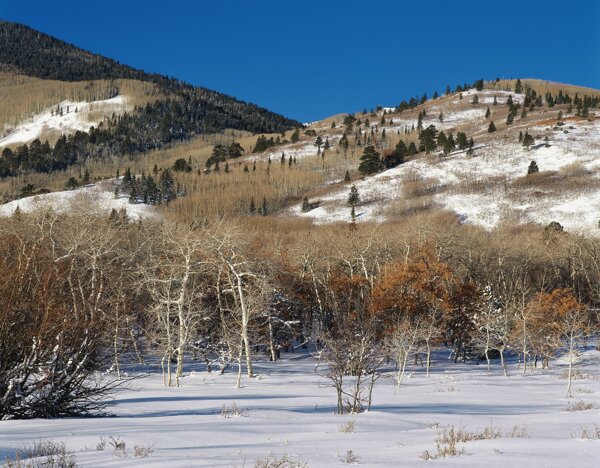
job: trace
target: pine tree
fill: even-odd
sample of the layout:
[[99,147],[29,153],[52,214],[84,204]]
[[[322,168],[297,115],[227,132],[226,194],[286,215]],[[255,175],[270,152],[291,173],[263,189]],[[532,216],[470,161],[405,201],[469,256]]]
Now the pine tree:
[[488,119],[490,117],[491,113],[490,109],[488,106],[485,114],[485,118]]
[[437,131],[435,125],[430,125],[424,130],[420,132],[419,138],[420,144],[419,151],[425,151],[428,155],[432,151],[437,147],[436,136],[437,138]]
[[266,197],[263,196],[263,198],[260,210],[260,215],[265,216],[267,216],[268,212],[267,202]]
[[479,104],[479,97],[478,95],[474,95],[472,99],[471,104]]
[[291,136],[291,142],[294,143],[298,142],[300,139],[300,134],[299,129],[296,129]]
[[441,109],[438,117],[439,122],[443,122],[443,113]]
[[493,101],[493,106],[499,105],[498,104],[497,98],[495,95]]
[[510,125],[512,124],[514,120],[514,116],[513,112],[509,112],[509,113],[506,120],[506,125]]
[[352,206],[353,207],[358,204],[360,203],[360,196],[357,188],[356,185],[352,185],[347,200],[347,204]]
[[[444,131],[440,131],[437,136],[437,145],[442,148],[446,148],[445,147],[447,143],[447,139],[446,135]],[[445,150],[444,153],[445,154],[446,154]]]
[[540,172],[539,171],[539,168],[537,164],[533,159],[530,163],[530,164],[527,171],[527,175],[529,175]]
[[488,132],[491,133],[496,131],[496,127],[493,121],[491,121],[488,127]]
[[345,171],[344,182],[350,182],[351,180],[350,172],[347,169],[346,173]]
[[321,136],[318,136],[315,141],[314,145],[317,146],[319,153],[321,148],[321,147],[323,144],[323,140]]
[[522,143],[524,147],[528,150],[531,148],[529,147],[535,143],[535,140],[533,136],[527,132],[526,132],[524,136],[523,137]]
[[308,199],[309,198],[305,196],[302,203],[301,208],[301,210],[304,214],[305,213],[311,210],[311,205]]
[[252,197],[250,203],[248,212],[251,216],[252,215],[256,214],[256,208],[255,204],[254,197]]
[[459,149],[462,150],[466,149],[469,145],[469,143],[466,134],[463,132],[457,132],[457,139],[456,143]]
[[523,90],[523,87],[520,79],[517,79],[515,86],[514,92],[517,94],[521,94]]
[[360,159],[359,170],[362,174],[367,175],[376,173],[380,172],[384,169],[384,165],[380,158],[380,155],[371,144],[363,149],[363,154]]
[[86,185],[90,182],[90,174],[88,169],[85,169],[84,174],[82,181],[83,184]]
[[518,141],[521,142],[523,141],[523,135],[522,131],[519,132]]

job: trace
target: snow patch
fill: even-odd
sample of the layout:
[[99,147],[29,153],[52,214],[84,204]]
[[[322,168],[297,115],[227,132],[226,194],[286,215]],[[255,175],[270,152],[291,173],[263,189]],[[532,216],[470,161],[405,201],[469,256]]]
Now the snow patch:
[[[63,116],[56,112],[58,106],[53,106],[23,121],[14,128],[4,132],[4,136],[0,140],[0,147],[18,143],[25,143],[33,140],[48,132],[72,133],[78,130],[87,132],[91,126],[96,126],[105,116],[126,111],[132,108],[126,96],[120,95],[110,99],[91,102],[78,102],[64,101],[57,105],[63,109]],[[92,120],[92,113],[98,116]]]

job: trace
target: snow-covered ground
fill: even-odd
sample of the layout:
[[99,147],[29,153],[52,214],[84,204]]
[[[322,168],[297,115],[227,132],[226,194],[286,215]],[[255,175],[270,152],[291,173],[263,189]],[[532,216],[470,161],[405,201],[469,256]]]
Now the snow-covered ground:
[[[574,399],[565,399],[564,362],[553,362],[549,371],[536,370],[524,376],[511,362],[508,377],[503,377],[497,362],[488,373],[484,364],[452,364],[445,351],[435,355],[431,376],[426,377],[422,367],[412,368],[399,390],[390,379],[381,378],[375,386],[372,411],[351,415],[335,415],[335,391],[314,371],[315,361],[309,354],[284,354],[281,361],[272,364],[264,360],[257,363],[259,378],[243,380],[243,389],[234,389],[235,371],[223,375],[209,374],[200,368],[186,375],[181,388],[163,388],[156,367],[148,366],[149,375],[133,382],[130,388],[117,394],[110,410],[115,417],[48,420],[0,421],[0,460],[37,439],[64,442],[74,453],[80,466],[252,467],[257,459],[285,454],[292,460],[307,463],[311,468],[343,466],[349,450],[358,458],[358,465],[368,467],[420,467],[424,466],[499,467],[596,467],[600,465],[600,440],[581,440],[582,429],[593,430],[600,419],[600,353],[588,350],[580,371],[581,378],[574,382]],[[501,431],[500,437],[457,444],[465,453],[461,456],[425,461],[420,458],[425,450],[436,456],[435,434],[450,426],[480,433],[490,426]],[[125,441],[125,452],[115,452],[108,443],[103,450],[96,450],[101,438]],[[230,407],[235,403],[243,415],[228,417],[220,415],[224,404]],[[566,411],[567,407],[579,400],[596,406],[582,411]],[[153,448],[147,458],[134,457],[134,445]],[[525,437],[508,437],[515,426],[526,433]],[[354,431],[344,432],[342,426],[354,421]]]
[[114,179],[109,179],[94,184],[90,184],[74,190],[48,193],[19,199],[0,205],[0,216],[11,216],[18,207],[24,213],[32,212],[37,209],[50,208],[60,213],[84,207],[94,210],[99,209],[109,211],[113,209],[119,210],[125,208],[130,219],[135,219],[157,216],[153,206],[142,204],[129,204],[127,195],[121,195],[116,199],[114,195],[115,183]]
[[[516,139],[500,137],[488,143],[476,144],[474,156],[470,157],[462,150],[445,157],[432,156],[414,160],[395,168],[355,182],[363,203],[356,208],[357,219],[381,221],[386,206],[403,196],[403,181],[408,177],[433,181],[440,189],[432,197],[437,206],[456,212],[464,222],[479,225],[491,229],[508,216],[522,223],[532,222],[545,225],[552,221],[559,221],[566,229],[596,233],[600,216],[600,188],[597,173],[600,166],[600,120],[571,122],[557,129],[530,126],[527,130],[537,137],[535,146],[527,152]],[[512,182],[526,175],[530,160],[535,160],[541,172],[560,171],[577,166],[579,171],[588,171],[589,186],[563,191],[553,190],[551,186],[513,187]],[[295,215],[313,218],[317,223],[348,221],[350,210],[346,203],[349,187],[345,186],[320,198],[321,206],[307,213],[301,213],[299,206],[292,207],[289,212]],[[485,183],[502,177],[504,183]],[[549,135],[547,147],[540,135]],[[469,185],[484,183],[485,188],[475,186],[470,189]]]
[[[72,133],[78,130],[87,132],[91,126],[96,125],[106,116],[115,113],[120,113],[131,108],[125,96],[120,95],[110,99],[92,102],[75,102],[65,101],[25,120],[12,129],[0,139],[0,147],[13,144],[29,142],[49,132]],[[56,112],[58,106],[63,108],[63,116]]]

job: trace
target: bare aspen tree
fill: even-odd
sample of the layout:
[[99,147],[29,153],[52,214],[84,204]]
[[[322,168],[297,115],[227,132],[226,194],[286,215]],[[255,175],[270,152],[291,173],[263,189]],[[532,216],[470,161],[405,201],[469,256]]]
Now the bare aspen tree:
[[151,252],[141,272],[141,283],[153,300],[151,308],[155,326],[155,338],[161,345],[163,352],[162,358],[163,382],[166,386],[172,385],[172,374],[171,363],[176,355],[175,383],[178,387],[183,374],[184,356],[188,349],[191,331],[201,318],[203,310],[203,274],[207,265],[203,248],[206,244],[206,238],[190,226],[180,226],[165,225],[157,226]]

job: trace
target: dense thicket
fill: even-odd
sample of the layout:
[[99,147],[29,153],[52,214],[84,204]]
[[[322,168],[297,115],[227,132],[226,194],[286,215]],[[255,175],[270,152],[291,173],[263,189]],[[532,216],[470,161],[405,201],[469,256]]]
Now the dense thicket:
[[585,339],[597,330],[598,320],[593,313],[600,302],[600,245],[597,240],[578,237],[557,229],[521,232],[515,244],[515,233],[482,234],[476,230],[437,222],[371,227],[367,225],[288,230],[287,234],[272,228],[223,222],[192,224],[158,222],[128,223],[126,214],[95,214],[80,203],[81,211],[65,217],[45,210],[0,221],[0,418],[70,415],[96,408],[107,389],[94,380],[95,371],[110,366],[118,377],[121,356],[129,350],[143,362],[148,353],[161,357],[165,385],[179,384],[186,359],[203,360],[208,371],[225,372],[234,365],[240,382],[243,370],[252,378],[254,358],[262,352],[275,362],[282,351],[307,343],[323,351],[328,377],[339,391],[338,411],[359,411],[370,403],[370,388],[388,358],[396,363],[396,381],[399,386],[411,356],[421,357],[429,370],[432,349],[449,346],[456,360],[501,358],[501,371],[508,373],[505,356],[518,357],[524,370],[562,354],[574,357]]

